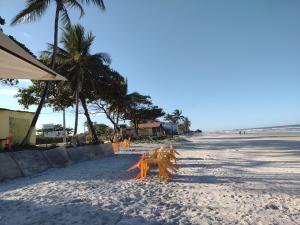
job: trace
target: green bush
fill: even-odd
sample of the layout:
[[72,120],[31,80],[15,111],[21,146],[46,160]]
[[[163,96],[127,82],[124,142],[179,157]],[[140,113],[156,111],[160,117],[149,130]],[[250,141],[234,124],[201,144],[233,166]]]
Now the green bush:
[[[36,144],[49,144],[62,143],[63,141],[63,137],[49,137],[37,136],[36,139]],[[71,139],[71,137],[67,137],[67,141],[68,143]]]

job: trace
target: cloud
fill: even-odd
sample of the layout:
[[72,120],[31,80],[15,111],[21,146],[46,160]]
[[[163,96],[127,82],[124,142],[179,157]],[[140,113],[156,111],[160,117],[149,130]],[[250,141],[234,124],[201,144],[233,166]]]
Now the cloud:
[[23,36],[25,36],[27,38],[32,38],[32,35],[29,34],[25,32],[23,32]]
[[8,95],[12,96],[17,94],[18,90],[14,89],[0,89],[0,95]]

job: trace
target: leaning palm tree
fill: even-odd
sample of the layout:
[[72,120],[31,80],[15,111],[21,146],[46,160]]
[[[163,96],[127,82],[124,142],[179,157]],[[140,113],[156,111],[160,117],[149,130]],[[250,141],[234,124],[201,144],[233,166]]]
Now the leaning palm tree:
[[[26,22],[32,22],[42,17],[46,10],[50,5],[53,2],[56,6],[54,22],[54,37],[53,52],[51,62],[51,69],[55,69],[56,54],[57,50],[58,34],[58,29],[59,21],[60,19],[63,25],[70,24],[70,18],[68,13],[69,9],[74,8],[80,10],[80,17],[84,16],[84,10],[82,6],[82,2],[88,4],[92,3],[100,8],[100,9],[105,10],[104,0],[27,0],[27,4],[26,8],[21,11],[21,12],[14,17],[11,23],[13,25]],[[34,117],[31,123],[30,128],[26,136],[22,142],[24,145],[30,137],[33,131],[46,98],[49,86],[49,80],[45,84],[44,91]]]
[[[99,143],[94,127],[89,115],[86,99],[90,99],[98,91],[100,82],[99,83],[100,72],[104,66],[106,64],[110,63],[110,58],[108,54],[104,53],[90,54],[90,48],[94,39],[95,38],[91,32],[85,34],[85,30],[82,26],[77,24],[78,25],[67,25],[63,31],[61,40],[62,48],[57,47],[57,53],[58,69],[63,71],[70,83],[68,83],[73,91],[73,95],[75,99],[75,115],[74,138],[77,134],[79,101],[80,101],[85,112],[88,124],[93,136],[93,143]],[[48,55],[51,55],[54,50],[54,46],[49,44],[49,51],[43,52]]]

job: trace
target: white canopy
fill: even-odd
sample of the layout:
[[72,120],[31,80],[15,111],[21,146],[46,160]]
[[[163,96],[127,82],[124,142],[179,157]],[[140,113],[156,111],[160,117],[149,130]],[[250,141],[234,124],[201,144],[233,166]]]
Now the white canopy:
[[58,74],[37,60],[33,57],[27,52],[19,46],[12,40],[0,31],[0,79],[19,79],[42,80],[65,80],[67,79]]

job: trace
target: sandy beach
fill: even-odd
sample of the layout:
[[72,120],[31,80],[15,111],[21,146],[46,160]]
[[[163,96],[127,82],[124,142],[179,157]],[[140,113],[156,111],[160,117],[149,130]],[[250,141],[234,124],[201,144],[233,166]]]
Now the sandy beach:
[[130,178],[135,174],[130,174],[126,171],[139,157],[142,152],[147,151],[162,144],[142,144],[133,146],[134,151],[122,151],[112,157],[78,163],[62,169],[52,169],[40,174],[33,176],[0,183],[0,225],[62,225],[77,224],[82,225],[103,224],[116,224],[120,225],[131,224],[259,224],[300,224],[300,135],[290,134],[256,134],[246,135],[210,134],[201,136],[187,137],[185,142],[173,144],[181,155],[178,161],[179,171],[170,182],[159,182],[154,173],[152,179],[141,181],[135,181]]

